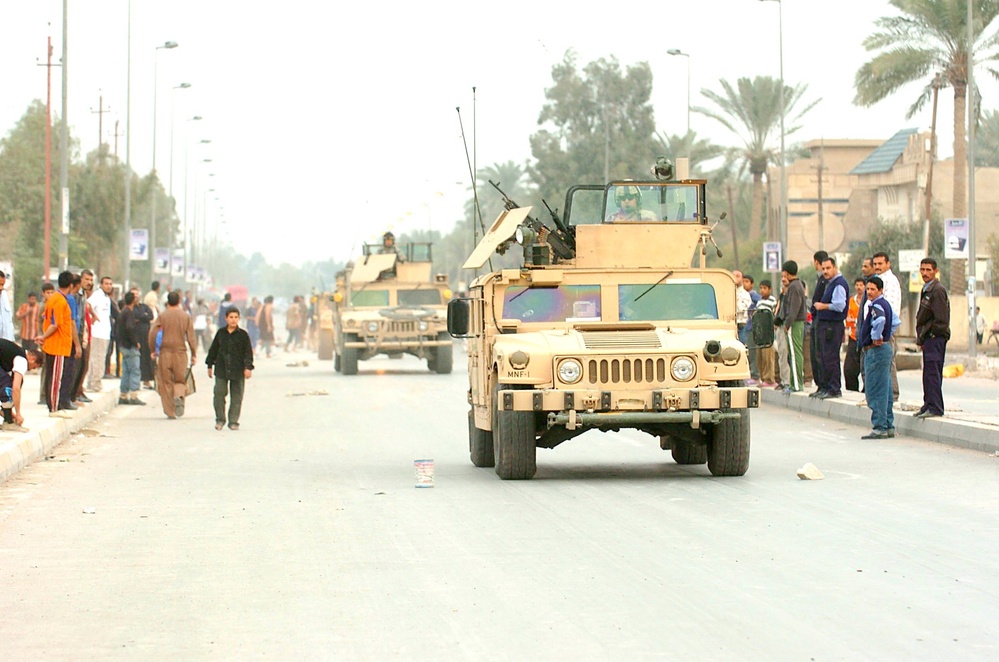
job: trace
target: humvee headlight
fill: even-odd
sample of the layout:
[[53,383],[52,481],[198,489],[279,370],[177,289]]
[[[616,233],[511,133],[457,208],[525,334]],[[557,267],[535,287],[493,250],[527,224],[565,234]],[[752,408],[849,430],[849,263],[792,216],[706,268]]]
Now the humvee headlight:
[[510,355],[509,362],[511,367],[517,370],[522,370],[526,368],[530,360],[529,354],[521,350],[517,350]]
[[419,331],[423,332],[428,330],[429,326],[428,322],[424,321],[419,321],[418,326]]
[[377,333],[379,329],[379,323],[376,321],[371,321],[367,323],[367,331],[370,333]]
[[725,365],[730,366],[737,364],[742,354],[740,350],[733,347],[727,347],[721,351],[721,359]]
[[582,371],[580,363],[574,359],[566,359],[560,363],[557,369],[558,376],[562,382],[569,384],[575,383],[581,379],[582,375]]
[[679,357],[674,359],[671,365],[671,373],[675,380],[683,382],[689,380],[694,376],[695,368],[693,361],[686,357]]

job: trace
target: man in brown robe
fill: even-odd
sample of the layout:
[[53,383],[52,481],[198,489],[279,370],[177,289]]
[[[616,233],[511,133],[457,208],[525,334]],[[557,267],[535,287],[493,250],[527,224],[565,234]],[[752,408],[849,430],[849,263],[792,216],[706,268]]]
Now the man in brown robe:
[[[163,410],[168,418],[173,419],[183,415],[186,393],[186,374],[188,367],[195,365],[197,344],[191,316],[180,306],[180,293],[175,291],[168,295],[166,308],[153,322],[148,335],[150,352],[154,359],[158,359],[157,388],[161,398]],[[156,340],[160,330],[163,336]],[[190,359],[187,354],[188,346],[190,350]]]

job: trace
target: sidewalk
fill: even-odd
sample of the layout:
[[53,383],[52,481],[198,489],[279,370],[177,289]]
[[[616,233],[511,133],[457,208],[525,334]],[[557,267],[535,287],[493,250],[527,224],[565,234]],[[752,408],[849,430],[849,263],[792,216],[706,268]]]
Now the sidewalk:
[[45,457],[57,446],[75,432],[85,427],[115,407],[118,399],[119,383],[117,379],[102,380],[102,393],[86,393],[94,402],[72,412],[72,418],[50,418],[46,406],[37,404],[40,388],[40,374],[28,374],[22,389],[22,408],[25,419],[24,426],[30,431],[21,433],[0,431],[0,484],[32,462]]
[[[922,404],[921,370],[902,370],[898,372],[900,397],[893,410],[897,434],[989,453],[999,453],[999,359],[979,357],[979,364],[974,371],[968,370],[960,377],[943,379],[943,391],[945,406],[945,416],[937,418],[917,419],[913,416]],[[844,390],[841,398],[822,400],[807,397],[815,388],[809,386],[804,392],[785,395],[772,389],[761,389],[763,403],[784,407],[807,414],[831,419],[870,429],[870,410],[866,405],[863,394]],[[968,364],[968,356],[948,353],[946,364]]]

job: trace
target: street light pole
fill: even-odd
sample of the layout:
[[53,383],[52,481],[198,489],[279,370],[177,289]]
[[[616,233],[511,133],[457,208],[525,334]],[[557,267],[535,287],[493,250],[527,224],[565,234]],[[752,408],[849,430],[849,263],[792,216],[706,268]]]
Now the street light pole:
[[968,211],[968,241],[969,253],[968,264],[967,297],[969,328],[969,358],[974,362],[977,357],[977,334],[975,313],[977,264],[975,224],[975,121],[977,117],[975,88],[973,78],[973,49],[974,45],[973,2],[967,2],[967,42],[966,46],[967,58],[967,119],[968,127],[967,136],[968,184],[969,188]]
[[691,129],[691,60],[689,54],[675,48],[673,49],[668,49],[667,53],[672,56],[682,56],[687,58],[687,134],[689,134]]
[[759,0],[763,2],[776,2],[778,6],[779,32],[779,55],[780,83],[779,94],[780,116],[780,168],[781,190],[781,202],[778,217],[779,226],[778,231],[784,260],[789,259],[788,238],[789,208],[785,150],[785,114],[786,116],[783,58],[782,0]]
[[151,255],[150,270],[150,279],[155,280],[156,223],[156,190],[157,172],[156,168],[157,124],[158,60],[158,52],[162,49],[173,49],[178,46],[177,42],[167,41],[162,45],[156,47],[154,54],[154,85],[152,147],[152,166],[150,192],[150,205],[151,211],[150,218],[149,239]]
[[171,284],[173,280],[173,258],[175,233],[172,221],[176,214],[176,204],[173,197],[173,193],[174,133],[175,121],[174,123],[175,109],[175,91],[179,89],[187,89],[191,87],[191,83],[183,83],[173,87],[171,93],[171,115],[170,138],[169,176],[168,195],[172,209],[170,215],[168,233],[168,274]]
[[[185,138],[184,173],[184,191],[183,214],[184,277],[186,280],[188,265],[192,259],[192,253],[190,244],[188,219],[189,219],[188,211],[190,207],[188,194],[189,170],[189,140],[190,122],[195,121],[199,121],[203,118],[197,115],[188,119],[186,123]],[[211,142],[202,140],[201,142]]]

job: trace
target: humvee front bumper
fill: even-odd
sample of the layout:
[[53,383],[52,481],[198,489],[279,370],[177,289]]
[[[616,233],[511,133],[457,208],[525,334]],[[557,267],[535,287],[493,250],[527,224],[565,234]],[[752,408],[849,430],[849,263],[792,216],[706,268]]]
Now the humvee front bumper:
[[422,339],[418,338],[404,339],[397,338],[387,339],[372,337],[357,341],[344,342],[345,348],[392,350],[405,350],[423,348],[446,346],[451,345],[452,341],[450,338],[446,340],[437,340],[436,336],[432,338]]
[[653,423],[689,423],[696,427],[703,423],[716,423],[727,418],[739,417],[739,413],[726,410],[760,407],[760,389],[753,387],[704,387],[696,389],[667,389],[644,391],[563,390],[557,389],[523,390],[504,389],[498,392],[497,408],[504,411],[548,412],[548,426],[564,425],[570,429],[580,426],[629,426]]

